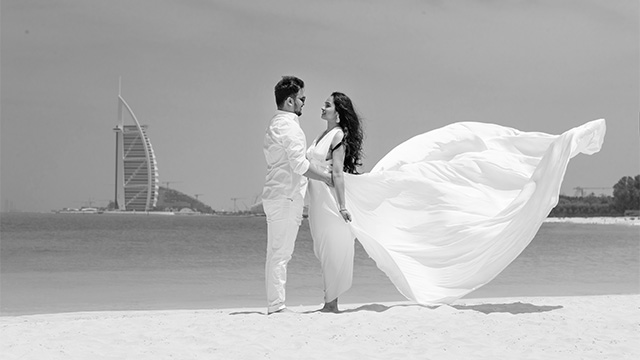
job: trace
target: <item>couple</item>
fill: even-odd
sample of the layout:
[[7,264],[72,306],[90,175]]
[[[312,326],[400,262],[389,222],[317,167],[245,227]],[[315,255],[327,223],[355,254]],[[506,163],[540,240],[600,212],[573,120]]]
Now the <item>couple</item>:
[[309,189],[309,218],[315,253],[321,261],[325,288],[325,306],[322,310],[337,312],[337,296],[350,288],[353,268],[354,238],[347,224],[352,218],[346,206],[344,179],[344,171],[355,173],[361,156],[362,132],[359,119],[350,100],[346,95],[335,92],[324,102],[321,118],[327,121],[327,130],[307,149],[305,135],[300,127],[298,118],[305,103],[304,82],[297,77],[285,76],[275,87],[275,99],[278,110],[270,122],[264,138],[264,152],[267,163],[267,174],[262,197],[268,228],[268,238],[266,268],[266,286],[268,302],[268,313],[286,311],[285,300],[286,266],[291,257],[302,216],[305,192]]
[[354,239],[358,239],[368,254],[405,297],[420,304],[439,304],[450,303],[489,282],[513,261],[532,240],[545,218],[557,203],[563,177],[570,159],[580,153],[591,154],[600,151],[606,128],[604,119],[595,120],[569,130],[560,135],[521,131],[493,124],[470,122],[455,123],[411,138],[393,149],[366,174],[354,175],[360,162],[362,136],[358,118],[348,97],[340,93],[331,94],[322,109],[322,118],[327,121],[327,129],[306,151],[306,140],[298,122],[305,99],[303,81],[294,77],[284,77],[275,87],[277,112],[267,128],[264,151],[268,166],[263,202],[268,224],[268,242],[266,268],[268,313],[286,311],[285,303],[286,266],[291,256],[302,215],[303,200],[308,181],[309,218],[315,253],[321,261],[325,291],[325,311],[337,311],[337,298],[351,286]]

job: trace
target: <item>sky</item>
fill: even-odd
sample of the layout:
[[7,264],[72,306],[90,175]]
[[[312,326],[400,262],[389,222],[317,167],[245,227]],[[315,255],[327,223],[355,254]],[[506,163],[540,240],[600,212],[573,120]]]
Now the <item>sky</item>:
[[327,125],[320,117],[320,106],[333,90],[349,94],[364,121],[364,171],[368,171],[391,149],[415,135],[459,121],[489,122],[522,130],[558,134],[592,120],[605,117],[608,131],[601,151],[593,156],[579,155],[569,163],[561,192],[573,196],[576,187],[611,187],[622,177],[640,174],[639,3],[635,0],[402,0],[248,1],[226,0],[57,0],[2,0],[0,7],[0,206],[3,211],[49,211],[63,207],[104,206],[114,198],[115,127],[118,123],[118,87],[140,122],[149,126],[147,132],[156,154],[161,184],[194,196],[217,210],[233,210],[234,200],[239,210],[251,206],[261,193],[266,167],[262,149],[264,131],[275,110],[273,87],[282,75],[295,75],[305,80],[307,101],[300,122],[310,143]]

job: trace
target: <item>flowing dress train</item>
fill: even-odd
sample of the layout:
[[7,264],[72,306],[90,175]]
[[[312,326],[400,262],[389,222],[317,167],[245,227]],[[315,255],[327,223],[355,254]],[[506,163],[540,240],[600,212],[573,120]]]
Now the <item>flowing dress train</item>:
[[[368,174],[356,175],[345,174],[346,205],[354,220],[348,225],[350,236],[356,236],[369,255],[405,297],[421,304],[450,303],[489,282],[510,264],[530,243],[546,217],[557,203],[561,185],[569,160],[580,153],[591,154],[600,151],[606,130],[605,120],[601,118],[569,130],[560,135],[521,131],[493,124],[469,122],[457,123],[419,135],[401,144],[390,152]],[[318,192],[310,197],[309,219],[321,224],[329,211],[310,213],[314,202],[330,203],[330,191]],[[327,241],[346,242],[335,236]],[[333,210],[338,214],[334,199]]]

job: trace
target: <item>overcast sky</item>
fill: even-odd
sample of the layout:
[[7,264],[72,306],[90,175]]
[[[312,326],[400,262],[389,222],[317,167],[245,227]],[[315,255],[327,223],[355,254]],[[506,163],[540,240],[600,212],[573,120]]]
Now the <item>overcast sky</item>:
[[414,135],[458,121],[490,122],[523,130],[557,134],[599,117],[607,120],[607,133],[602,151],[592,156],[580,155],[570,162],[561,192],[572,196],[576,187],[612,187],[622,176],[639,174],[639,6],[637,0],[477,0],[318,1],[94,0],[2,0],[1,7],[0,77],[1,123],[0,204],[3,210],[44,211],[65,207],[104,206],[114,198],[115,135],[112,130],[117,123],[118,78],[122,76],[122,94],[142,124],[149,125],[148,133],[157,157],[161,182],[198,198],[215,209],[232,209],[234,196],[240,208],[251,205],[261,191],[265,173],[262,141],[264,130],[275,109],[273,87],[282,75],[293,74],[305,79],[307,101],[301,121],[309,142],[325,128],[319,108],[333,90],[348,94],[365,120],[365,172],[392,148]]

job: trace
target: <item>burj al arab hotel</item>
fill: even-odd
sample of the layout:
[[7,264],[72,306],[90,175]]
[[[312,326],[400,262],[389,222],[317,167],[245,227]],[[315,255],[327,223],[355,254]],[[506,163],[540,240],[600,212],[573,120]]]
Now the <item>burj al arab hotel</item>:
[[[155,155],[149,139],[146,133],[147,126],[140,124],[130,107],[119,93],[118,103],[119,124],[113,129],[116,135],[115,198],[115,209],[122,211],[152,211],[156,205],[159,193],[158,169]],[[129,118],[128,124],[125,124],[125,118]]]

